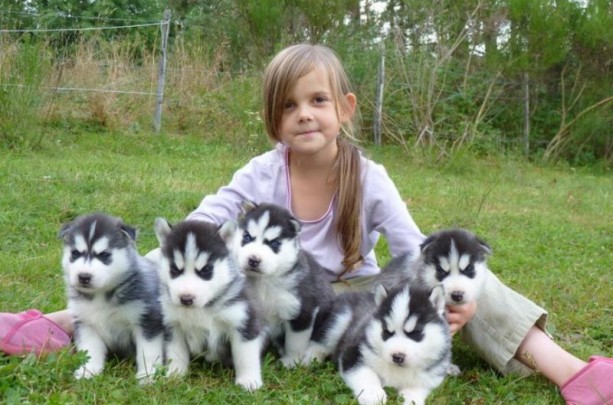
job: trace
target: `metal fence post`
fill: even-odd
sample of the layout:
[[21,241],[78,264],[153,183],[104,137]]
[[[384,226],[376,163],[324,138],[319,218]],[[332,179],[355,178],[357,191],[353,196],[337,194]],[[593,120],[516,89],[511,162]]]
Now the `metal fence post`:
[[381,56],[380,63],[378,68],[377,81],[375,105],[375,112],[373,130],[374,144],[378,146],[381,145],[382,120],[383,108],[384,89],[385,73],[385,50],[384,45],[381,45]]

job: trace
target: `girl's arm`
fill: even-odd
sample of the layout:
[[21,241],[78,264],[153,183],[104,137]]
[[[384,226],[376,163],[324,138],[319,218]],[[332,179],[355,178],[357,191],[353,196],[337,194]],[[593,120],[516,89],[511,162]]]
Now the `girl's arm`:
[[367,224],[367,232],[376,231],[386,238],[392,258],[408,251],[417,252],[425,237],[411,216],[406,204],[392,180],[387,173],[383,166],[370,162],[367,171],[364,184],[364,196],[365,220]]
[[254,158],[234,174],[229,184],[220,188],[215,194],[210,194],[205,196],[197,208],[187,216],[187,220],[199,220],[211,222],[220,225],[226,221],[236,219],[241,210],[240,206],[242,201],[246,199],[257,203],[261,202],[261,198],[269,187],[270,177],[263,174],[262,165],[258,162],[258,158]]

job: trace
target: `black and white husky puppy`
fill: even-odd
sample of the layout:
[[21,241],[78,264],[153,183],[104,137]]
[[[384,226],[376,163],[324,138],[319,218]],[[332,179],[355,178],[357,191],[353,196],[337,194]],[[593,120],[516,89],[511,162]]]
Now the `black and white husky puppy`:
[[430,290],[419,286],[400,285],[388,290],[379,284],[374,291],[341,293],[336,299],[330,315],[314,335],[310,348],[320,360],[331,355],[336,362],[343,379],[353,392],[360,404],[365,405],[385,403],[387,398],[383,387],[392,387],[398,390],[406,404],[423,405],[430,392],[443,382],[450,362],[451,354],[451,339],[448,326],[444,316],[445,304],[443,287],[439,285]]
[[299,237],[302,224],[285,209],[276,205],[264,203],[257,205],[249,200],[242,203],[243,212],[239,217],[232,247],[240,267],[247,276],[251,287],[262,306],[266,322],[269,327],[272,340],[277,346],[281,355],[281,361],[288,368],[304,362],[303,357],[308,347],[313,329],[327,313],[335,296],[334,292],[325,275],[325,271],[310,254],[300,248]]
[[[384,268],[375,281],[389,288],[405,281],[422,285],[432,289],[435,285],[442,284],[445,290],[445,300],[447,305],[458,305],[476,301],[489,274],[487,263],[487,258],[492,252],[489,245],[470,231],[460,228],[443,230],[430,234],[420,246],[420,252],[401,255],[391,260]],[[462,372],[457,365],[451,364],[448,371],[449,375],[458,375]]]
[[487,258],[492,252],[490,246],[470,231],[463,229],[447,229],[430,234],[420,246],[420,251],[416,253],[406,253],[391,260],[384,268],[375,281],[389,288],[396,285],[404,280],[421,284],[428,288],[432,288],[438,284],[443,284],[445,291],[446,305],[457,305],[475,301],[478,297],[489,273],[487,265]]
[[165,324],[168,329],[166,352],[169,374],[184,375],[187,371],[191,356],[203,354],[208,361],[219,361],[225,364],[233,363],[235,373],[235,383],[252,392],[262,386],[261,367],[261,356],[267,333],[260,319],[256,301],[249,294],[245,275],[241,272],[234,258],[229,252],[225,238],[229,237],[224,225],[220,227],[201,221],[184,221],[171,226],[165,219],[157,218],[154,227],[161,249],[159,264],[161,287],[161,300]]
[[86,351],[89,357],[86,363],[75,371],[75,378],[90,378],[102,372],[108,352],[119,354],[136,356],[137,378],[144,382],[148,381],[153,377],[156,367],[163,363],[163,350],[164,330],[158,294],[158,279],[154,264],[138,254],[135,247],[136,229],[125,224],[118,218],[98,213],[78,217],[60,229],[59,238],[63,240],[63,250],[62,263],[68,298],[68,309],[74,317],[74,338],[77,349]]

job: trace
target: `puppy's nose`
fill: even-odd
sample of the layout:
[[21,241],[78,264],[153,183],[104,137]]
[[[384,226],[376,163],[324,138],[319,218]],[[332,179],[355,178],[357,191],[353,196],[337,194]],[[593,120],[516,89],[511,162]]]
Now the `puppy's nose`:
[[253,268],[257,268],[260,264],[261,263],[261,259],[258,257],[254,256],[250,256],[248,259],[248,265]]
[[194,301],[194,296],[190,294],[185,294],[180,296],[180,300],[181,304],[185,306],[189,306],[193,305]]
[[91,283],[92,275],[88,273],[80,273],[78,276],[78,280],[81,285],[88,285]]
[[451,297],[453,301],[457,302],[461,302],[463,300],[464,292],[460,291],[455,291],[451,293]]
[[392,354],[392,359],[395,364],[403,364],[405,360],[405,354],[401,353],[396,353]]

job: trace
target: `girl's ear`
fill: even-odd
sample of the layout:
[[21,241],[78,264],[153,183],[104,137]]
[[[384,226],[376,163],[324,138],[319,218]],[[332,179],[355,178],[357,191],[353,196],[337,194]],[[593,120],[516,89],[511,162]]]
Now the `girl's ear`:
[[341,112],[340,121],[344,123],[350,121],[354,114],[357,104],[357,99],[354,93],[348,93],[344,95],[346,102],[344,108]]

